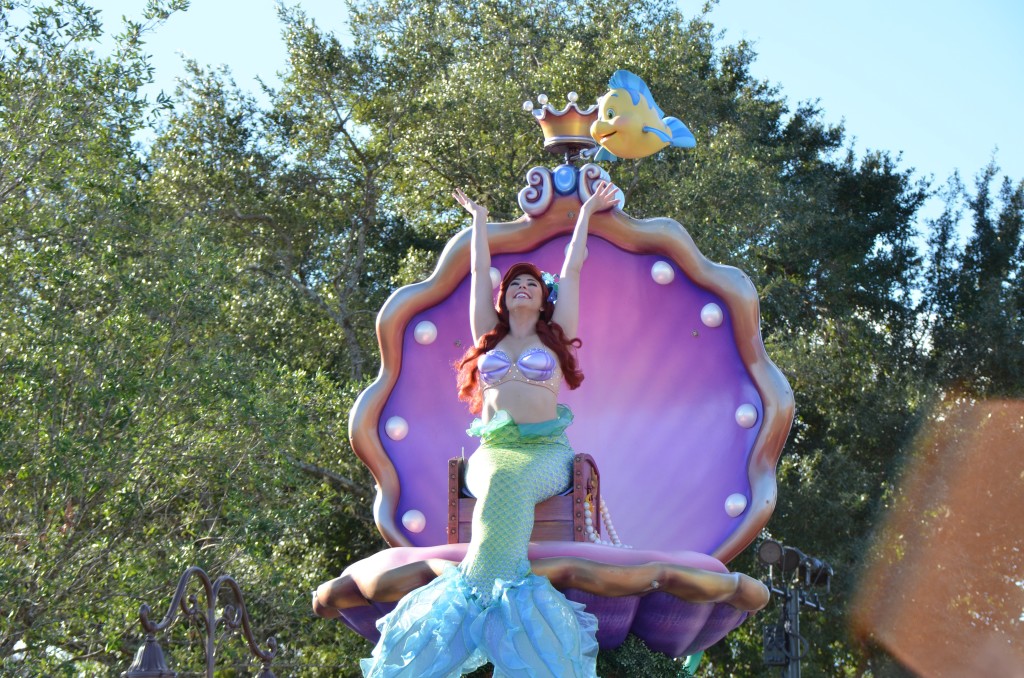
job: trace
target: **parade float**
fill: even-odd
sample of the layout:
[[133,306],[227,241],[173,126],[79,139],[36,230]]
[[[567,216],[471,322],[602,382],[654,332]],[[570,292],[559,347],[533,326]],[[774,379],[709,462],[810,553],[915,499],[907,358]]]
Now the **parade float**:
[[[676,658],[697,653],[714,644],[769,602],[769,589],[757,579],[727,569],[727,564],[755,540],[770,518],[776,502],[775,468],[793,420],[794,398],[786,379],[768,357],[761,339],[758,296],[749,278],[740,270],[708,261],[681,224],[670,218],[634,219],[621,190],[617,208],[593,215],[580,299],[579,358],[587,383],[562,395],[578,422],[567,432],[577,455],[570,488],[538,506],[529,555],[532,570],[599,618],[597,638],[602,648],[617,648],[631,632],[653,650]],[[332,604],[343,622],[372,642],[380,637],[375,623],[405,595],[431,581],[446,563],[460,563],[466,551],[473,500],[462,485],[463,464],[476,445],[465,433],[470,416],[456,396],[454,364],[473,342],[469,322],[470,231],[466,228],[447,243],[430,278],[394,291],[376,318],[381,360],[380,375],[358,398],[350,414],[351,446],[376,480],[375,522],[390,548],[348,566],[334,584]],[[558,270],[582,204],[610,174],[598,162],[649,155],[669,146],[693,146],[694,138],[680,121],[665,117],[647,90],[616,72],[598,103],[581,109],[574,92],[560,111],[541,98],[524,106],[544,131],[544,148],[563,162],[530,169],[517,200],[524,214],[514,221],[487,225],[495,290],[507,266],[526,259],[546,270]],[[644,149],[628,141],[628,134],[643,135]]]

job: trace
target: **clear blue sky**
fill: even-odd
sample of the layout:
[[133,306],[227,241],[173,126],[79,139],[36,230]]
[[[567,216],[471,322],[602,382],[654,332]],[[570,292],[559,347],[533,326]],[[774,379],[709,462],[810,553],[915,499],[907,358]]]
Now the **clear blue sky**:
[[[844,121],[848,134],[856,138],[856,148],[903,152],[903,165],[943,181],[957,168],[968,181],[996,154],[997,163],[1015,182],[1024,179],[1024,8],[1023,0],[856,0],[722,0],[711,14],[712,21],[725,30],[728,43],[746,39],[755,45],[758,57],[752,70],[755,76],[779,84],[790,101],[818,100],[828,122]],[[683,8],[699,5],[693,0],[683,0]]]
[[[969,182],[995,153],[998,164],[1015,182],[1024,179],[1024,75],[1024,0],[856,0],[721,0],[710,15],[726,42],[750,41],[759,55],[752,69],[755,76],[778,85],[791,103],[817,99],[827,122],[844,122],[859,154],[869,149],[903,153],[902,166],[942,182],[957,168]],[[255,91],[257,74],[271,83],[287,61],[273,0],[193,0],[189,11],[174,16],[151,37],[148,44],[156,68],[157,88],[172,89],[174,78],[182,73],[180,52],[204,64],[227,64],[241,87]],[[300,4],[322,28],[343,34],[345,26],[344,4],[339,0],[300,0]],[[145,0],[94,0],[92,4],[102,10],[109,30],[116,30],[122,13],[138,18]],[[679,0],[685,14],[698,13],[704,0]]]

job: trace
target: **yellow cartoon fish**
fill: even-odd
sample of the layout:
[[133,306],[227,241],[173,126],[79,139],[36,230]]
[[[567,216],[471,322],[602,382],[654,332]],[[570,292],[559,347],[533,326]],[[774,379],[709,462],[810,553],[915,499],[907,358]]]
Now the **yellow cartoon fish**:
[[590,128],[591,135],[601,147],[596,156],[595,160],[613,160],[617,158],[639,159],[653,154],[669,145],[692,149],[696,144],[695,138],[681,121],[673,117],[665,117],[663,112],[654,101],[649,89],[642,79],[627,70],[617,70],[608,82],[610,91],[598,99],[598,118]]

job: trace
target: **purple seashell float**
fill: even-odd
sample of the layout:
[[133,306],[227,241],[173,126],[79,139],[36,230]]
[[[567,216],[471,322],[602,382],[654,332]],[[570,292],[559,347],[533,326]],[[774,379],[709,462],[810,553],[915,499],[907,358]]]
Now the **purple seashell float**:
[[[705,260],[683,227],[671,219],[634,220],[619,209],[592,216],[581,294],[579,360],[586,379],[578,390],[563,389],[560,399],[572,408],[577,422],[566,431],[575,450],[594,456],[602,477],[601,491],[626,549],[582,542],[539,542],[530,546],[532,568],[599,618],[598,639],[602,647],[617,647],[631,631],[655,650],[673,656],[689,655],[712,645],[768,602],[768,590],[753,578],[729,572],[724,564],[750,544],[767,522],[776,502],[775,467],[793,419],[793,395],[784,377],[766,355],[760,336],[758,302],[754,287],[741,271]],[[403,595],[433,578],[437,562],[460,562],[466,544],[447,544],[448,458],[472,454],[477,442],[464,433],[472,417],[456,396],[454,363],[472,342],[468,319],[470,231],[466,229],[450,240],[429,280],[397,290],[380,311],[377,328],[383,362],[379,378],[359,396],[350,418],[351,445],[378,481],[375,522],[393,548],[349,566],[343,574],[351,592],[341,610],[342,620],[363,636],[376,640],[375,622]],[[488,225],[493,264],[500,272],[525,259],[548,271],[558,271],[581,204],[604,173],[592,164],[579,170],[576,192],[555,191],[547,168],[533,168],[520,199],[526,215],[515,222]],[[572,587],[578,573],[587,573],[588,587]]]

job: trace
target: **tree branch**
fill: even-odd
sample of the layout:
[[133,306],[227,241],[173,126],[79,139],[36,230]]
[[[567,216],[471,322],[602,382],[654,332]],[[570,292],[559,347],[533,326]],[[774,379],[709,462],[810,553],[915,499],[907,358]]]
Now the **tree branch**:
[[296,459],[285,454],[284,458],[304,472],[310,475],[326,480],[337,489],[364,499],[373,499],[373,494],[361,485],[348,478],[322,467]]

